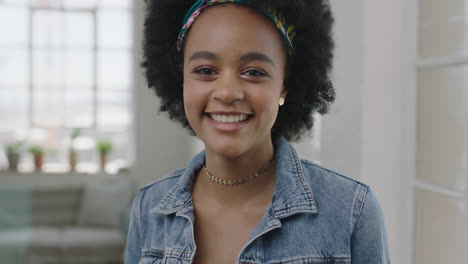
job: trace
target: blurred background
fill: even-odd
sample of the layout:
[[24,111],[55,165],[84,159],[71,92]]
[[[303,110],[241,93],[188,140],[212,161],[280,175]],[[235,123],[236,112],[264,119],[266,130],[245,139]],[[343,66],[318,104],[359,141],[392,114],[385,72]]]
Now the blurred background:
[[[138,187],[160,178],[175,169],[184,167],[204,145],[162,115],[157,115],[159,100],[147,89],[140,66],[144,0],[0,0],[0,144],[3,148],[0,155],[0,263],[121,263],[130,202]],[[370,185],[377,194],[383,208],[389,235],[392,262],[402,264],[468,263],[468,171],[467,167],[468,133],[468,0],[330,0],[336,17],[335,31],[336,47],[333,76],[338,97],[329,114],[318,117],[312,135],[295,144],[302,156]]]

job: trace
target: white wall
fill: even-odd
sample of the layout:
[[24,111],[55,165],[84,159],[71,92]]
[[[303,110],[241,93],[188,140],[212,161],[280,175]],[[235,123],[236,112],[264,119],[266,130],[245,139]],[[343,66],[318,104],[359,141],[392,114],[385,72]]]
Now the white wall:
[[364,40],[363,37],[363,1],[359,0],[350,1],[344,0],[332,0],[331,2],[336,21],[334,34],[336,47],[333,71],[333,82],[336,92],[336,101],[331,105],[331,110],[327,115],[323,116],[322,131],[322,145],[320,158],[323,165],[353,178],[359,178],[361,173],[361,148],[362,138],[361,134],[362,128],[362,88]]
[[398,0],[387,1],[383,0],[365,0],[364,13],[364,29],[365,51],[364,59],[363,110],[362,179],[373,187],[379,195],[387,220],[393,259],[394,263],[410,263],[412,255],[412,238],[413,184],[415,157],[415,127],[416,87],[415,83],[416,41],[416,1]]
[[141,46],[144,14],[143,7],[143,1],[134,1],[134,37],[135,41],[134,82],[133,98],[134,108],[134,129],[135,157],[134,164],[132,169],[131,176],[136,181],[138,185],[143,185],[158,179],[173,171],[175,169],[183,167],[187,164],[189,156],[189,137],[185,131],[178,125],[171,121],[163,114],[158,114],[159,102],[158,98],[148,89],[140,68],[141,56]]
[[329,115],[324,117],[322,133],[323,137],[321,158],[323,165],[358,179],[371,186],[376,193],[383,208],[388,229],[392,262],[407,264],[411,263],[412,237],[412,212],[413,208],[412,181],[414,173],[414,147],[416,87],[414,82],[415,42],[415,1],[399,0],[358,0],[354,1],[332,0],[336,21],[336,55],[334,71],[334,82],[337,93],[337,99]]

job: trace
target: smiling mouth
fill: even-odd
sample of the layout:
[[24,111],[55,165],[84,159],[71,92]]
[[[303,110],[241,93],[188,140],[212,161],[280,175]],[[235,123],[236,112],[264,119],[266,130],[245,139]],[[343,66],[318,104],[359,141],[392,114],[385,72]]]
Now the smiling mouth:
[[252,117],[252,115],[242,114],[208,114],[209,117],[215,121],[221,123],[229,124],[238,123],[244,122]]

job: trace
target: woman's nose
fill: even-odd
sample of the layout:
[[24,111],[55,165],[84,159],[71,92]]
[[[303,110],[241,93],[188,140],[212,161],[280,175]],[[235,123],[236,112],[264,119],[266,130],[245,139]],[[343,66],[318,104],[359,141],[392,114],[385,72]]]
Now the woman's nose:
[[213,93],[213,97],[218,100],[224,103],[232,103],[238,100],[242,100],[244,97],[244,92],[240,78],[234,73],[223,73],[220,77],[214,84],[215,85]]

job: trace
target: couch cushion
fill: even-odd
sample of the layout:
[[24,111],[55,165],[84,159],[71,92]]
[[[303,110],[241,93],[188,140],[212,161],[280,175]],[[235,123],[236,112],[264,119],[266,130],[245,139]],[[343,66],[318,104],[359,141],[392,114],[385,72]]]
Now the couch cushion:
[[0,263],[17,264],[22,264],[26,263],[27,250],[29,241],[31,241],[32,235],[32,229],[28,228],[19,228],[21,229],[4,230],[0,230]]
[[6,257],[10,260],[15,259],[27,259],[23,261],[8,262],[13,264],[55,263],[59,264],[74,263],[94,263],[98,264],[113,263],[121,263],[123,259],[123,255],[125,243],[122,233],[115,229],[89,228],[62,228],[39,227],[35,228],[27,228],[1,232],[0,235],[0,256]]
[[63,237],[62,232],[60,229],[49,227],[39,227],[33,229],[31,242],[29,242],[28,253],[37,256],[53,256],[59,258],[61,255],[61,245],[63,242]]
[[94,263],[98,264],[107,263],[118,263],[122,261],[125,244],[123,234],[116,229],[88,228],[71,228],[64,230],[63,235],[64,240],[63,251],[65,263]]
[[0,186],[0,232],[4,230],[8,230],[16,228],[24,228],[32,226],[31,205],[31,188],[20,186],[15,186],[3,185],[3,182]]
[[62,254],[60,246],[61,240],[60,231],[53,228],[21,228],[0,232],[0,250],[2,259],[5,263],[14,264],[56,263],[59,264],[61,259]]
[[32,224],[35,226],[46,226],[61,227],[75,225],[77,214],[81,200],[82,190],[81,186],[61,186],[59,187],[35,188],[32,192],[32,197],[31,201],[32,205]]
[[129,180],[120,180],[106,180],[91,182],[85,185],[82,198],[81,206],[78,217],[78,225],[83,226],[94,227],[119,228],[119,224],[122,219],[122,216],[125,210],[131,202],[132,186]]

